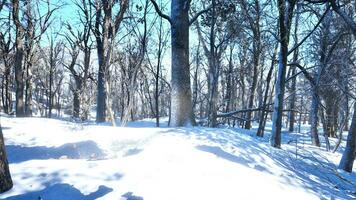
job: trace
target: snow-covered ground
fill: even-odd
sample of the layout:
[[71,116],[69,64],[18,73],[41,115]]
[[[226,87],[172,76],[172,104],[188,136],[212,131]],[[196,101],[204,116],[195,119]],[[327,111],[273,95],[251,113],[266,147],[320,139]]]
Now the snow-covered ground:
[[[12,190],[0,195],[0,199],[19,200],[88,200],[99,199],[118,200],[122,199],[139,200],[209,200],[232,199],[296,199],[300,200],[313,199],[356,199],[356,174],[337,171],[336,167],[339,161],[343,147],[336,153],[327,152],[322,148],[312,147],[307,133],[295,134],[283,133],[283,145],[281,151],[268,146],[268,127],[265,138],[256,138],[254,130],[249,131],[241,129],[223,128],[212,129],[199,127],[185,128],[154,128],[154,121],[148,120],[128,124],[128,127],[111,127],[106,124],[98,125],[91,123],[81,124],[60,120],[37,118],[25,118],[19,119],[2,116],[1,121],[3,129],[14,186]],[[304,126],[303,133],[308,130]]]

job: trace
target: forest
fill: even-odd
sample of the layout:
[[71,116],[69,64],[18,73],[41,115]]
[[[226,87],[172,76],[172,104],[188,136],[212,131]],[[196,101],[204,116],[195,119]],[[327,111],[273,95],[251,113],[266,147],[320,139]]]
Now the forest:
[[[354,162],[356,151],[356,2],[350,0],[75,0],[0,0],[0,116],[0,199],[46,199],[121,199],[125,200],[196,199],[287,199],[356,199],[356,178]],[[260,187],[264,188],[260,194],[254,194]],[[238,187],[245,192],[233,192]]]

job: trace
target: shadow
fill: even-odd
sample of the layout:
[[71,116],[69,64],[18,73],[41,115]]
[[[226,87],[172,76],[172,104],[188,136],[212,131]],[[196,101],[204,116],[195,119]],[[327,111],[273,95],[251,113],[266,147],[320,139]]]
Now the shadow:
[[113,175],[106,178],[105,181],[113,181],[121,179],[123,176],[123,174],[117,173],[113,174]]
[[128,192],[121,196],[122,198],[119,200],[144,200],[142,197],[138,196],[134,196],[132,192]]
[[[337,165],[327,159],[328,152],[323,153],[323,149],[312,147],[308,133],[303,133],[299,134],[286,132],[282,134],[282,149],[278,149],[272,148],[269,144],[269,137],[270,133],[266,132],[265,137],[262,138],[255,136],[255,131],[236,128],[223,128],[219,129],[207,128],[192,128],[173,128],[160,132],[163,134],[182,134],[186,137],[195,139],[199,142],[196,147],[198,150],[212,154],[222,159],[239,164],[264,173],[268,173],[279,178],[280,182],[292,186],[303,188],[306,192],[315,194],[322,199],[354,199],[356,192],[356,173],[349,174],[351,178],[345,179],[337,170]],[[297,140],[298,144],[294,143],[288,144],[292,140]]]
[[236,156],[232,154],[226,152],[219,147],[215,146],[200,145],[196,147],[199,150],[206,152],[211,153],[220,158],[233,162],[249,167],[251,167],[250,164],[253,165],[254,165],[253,168],[259,171],[263,172],[267,172],[271,174],[273,173],[268,170],[268,169],[260,165],[256,164],[256,162],[251,162],[252,159],[251,158],[247,158],[246,160],[245,156]]
[[8,130],[12,128],[8,127],[1,126],[1,127],[3,131],[6,130]]
[[4,199],[7,200],[65,200],[94,200],[103,196],[113,191],[113,189],[102,185],[97,189],[98,190],[87,195],[82,194],[80,191],[71,185],[67,184],[56,184],[51,186],[50,186],[40,191],[31,192],[6,198]]
[[81,141],[83,142],[72,143],[68,143],[63,145],[59,147],[47,147],[43,146],[25,147],[17,145],[7,145],[6,147],[8,154],[8,159],[10,163],[18,163],[30,160],[35,160],[58,159],[91,159],[89,160],[105,159],[106,154],[99,148],[95,142],[91,141]]
[[133,148],[128,150],[127,151],[124,155],[124,157],[133,156],[138,154],[142,152],[143,150],[144,149]]
[[[128,121],[124,126],[118,118],[115,122],[118,127],[133,128],[167,128],[168,126],[168,118],[166,117],[162,117],[164,118],[160,118],[160,127],[156,127],[156,123],[155,119],[151,118],[143,119],[135,121]],[[112,122],[107,122],[97,123],[93,121],[91,122],[87,122],[82,124],[85,125],[90,125],[109,126],[113,126]]]

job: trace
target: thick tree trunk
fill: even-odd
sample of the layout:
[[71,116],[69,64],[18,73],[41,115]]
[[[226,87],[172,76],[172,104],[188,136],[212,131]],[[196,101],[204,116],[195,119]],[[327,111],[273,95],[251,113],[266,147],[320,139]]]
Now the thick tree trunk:
[[5,146],[4,139],[2,131],[1,124],[0,125],[0,193],[2,193],[11,189],[13,185],[10,173],[9,168]]
[[171,99],[171,117],[170,126],[176,127],[181,126],[194,125],[194,122],[192,108],[192,97],[190,85],[190,78],[189,55],[189,17],[188,13],[190,1],[188,0],[172,0],[171,7],[171,33],[172,55],[172,68],[171,73],[172,77],[171,84],[172,88]]
[[98,72],[97,93],[97,101],[96,118],[96,122],[100,123],[101,122],[105,122],[107,119],[107,109],[108,91],[107,93],[108,88],[106,86],[108,85],[107,81],[108,77],[108,68],[110,51],[109,48],[109,37],[112,36],[112,32],[110,35],[109,31],[112,21],[112,9],[110,1],[103,1],[103,8],[97,8],[99,13],[96,14],[96,24],[98,31],[100,26],[101,20],[101,10],[104,9],[104,21],[102,27],[102,33],[96,35],[97,47],[98,60],[99,68]]
[[348,134],[346,146],[345,150],[342,157],[339,165],[338,168],[342,169],[348,172],[352,172],[353,164],[355,159],[356,153],[356,102],[354,105],[354,111],[352,120],[350,128]]
[[31,8],[31,1],[27,1],[26,4],[27,25],[26,32],[26,38],[25,36],[26,43],[26,62],[25,66],[26,70],[26,80],[25,101],[25,114],[28,118],[32,116],[32,69],[33,57],[34,37],[34,31],[35,33],[33,22],[32,23],[33,18]]
[[96,118],[96,122],[104,122],[106,121],[107,111],[107,91],[106,84],[107,70],[105,65],[104,56],[104,52],[98,48],[98,55],[99,69],[98,74],[97,93],[97,103]]
[[15,73],[16,93],[16,117],[23,117],[25,116],[24,109],[24,98],[23,100],[24,92],[24,84],[23,75],[22,62],[24,55],[23,47],[23,43],[21,37],[22,36],[18,36],[16,40],[16,44],[15,63],[14,62],[15,69]]
[[23,39],[24,37],[24,30],[20,21],[19,14],[19,2],[18,0],[14,0],[12,1],[13,7],[13,19],[16,26],[16,36],[15,47],[16,45],[15,60],[14,65],[15,69],[15,73],[16,93],[16,117],[23,117],[25,116],[24,103],[24,80],[23,78],[24,74],[23,67],[24,49]]

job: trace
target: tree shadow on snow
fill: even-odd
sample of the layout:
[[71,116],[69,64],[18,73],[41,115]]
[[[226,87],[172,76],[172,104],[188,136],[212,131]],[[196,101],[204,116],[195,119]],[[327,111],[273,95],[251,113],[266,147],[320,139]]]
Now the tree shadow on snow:
[[[336,165],[324,158],[315,157],[313,152],[303,146],[298,146],[298,157],[295,156],[295,150],[293,146],[289,145],[289,149],[276,149],[269,146],[268,137],[261,138],[251,135],[251,131],[246,131],[242,129],[216,129],[206,128],[202,129],[194,128],[177,128],[164,131],[167,133],[177,133],[186,135],[189,137],[193,137],[199,140],[201,144],[197,144],[196,148],[201,151],[213,154],[218,157],[259,171],[263,173],[268,173],[281,178],[282,182],[289,185],[298,187],[302,186],[306,192],[311,192],[323,199],[349,199],[356,194],[356,182],[351,180],[350,182],[343,180],[336,172]],[[284,169],[283,173],[270,170],[275,168],[274,164]],[[351,176],[356,178],[355,173],[352,173]],[[272,163],[269,159],[273,160]],[[287,142],[285,139],[283,142]]]
[[249,164],[253,165],[253,168],[257,170],[262,172],[266,172],[272,174],[272,172],[270,171],[265,167],[261,165],[259,165],[255,162],[251,162],[253,161],[253,159],[245,156],[236,156],[227,152],[223,150],[220,147],[216,146],[200,145],[196,147],[199,150],[206,152],[211,153],[220,158],[225,159],[229,161],[233,162],[250,167]]
[[142,197],[133,195],[133,194],[132,192],[128,192],[121,196],[122,198],[119,200],[144,200]]
[[67,184],[56,184],[51,186],[50,186],[40,191],[31,192],[6,198],[4,199],[7,200],[94,200],[103,196],[113,191],[113,189],[102,185],[97,189],[98,190],[87,195],[82,194],[80,190],[77,189],[71,185]]
[[98,146],[95,142],[91,141],[81,141],[83,142],[72,143],[68,143],[58,147],[51,147],[39,146],[27,147],[16,145],[7,145],[6,147],[9,163],[18,163],[30,160],[35,160],[58,159],[89,159],[93,160],[100,159],[104,159],[106,155]]

